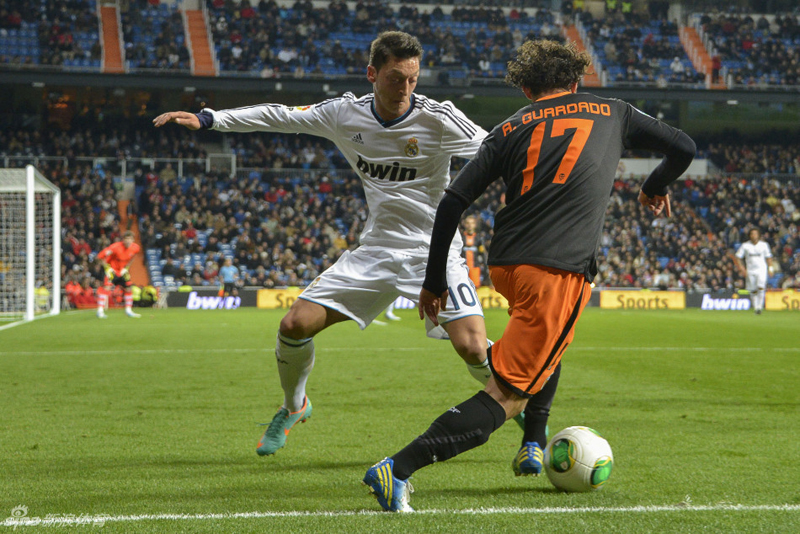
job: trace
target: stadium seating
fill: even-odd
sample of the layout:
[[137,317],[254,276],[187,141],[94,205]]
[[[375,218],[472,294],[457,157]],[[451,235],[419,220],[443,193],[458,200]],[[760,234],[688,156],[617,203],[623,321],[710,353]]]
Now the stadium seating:
[[131,69],[188,70],[190,54],[185,44],[185,33],[181,11],[166,4],[150,5],[145,2],[143,6],[137,6],[121,14],[123,36],[125,43],[125,58]]
[[722,75],[728,79],[730,86],[778,86],[797,85],[800,81],[800,25],[796,14],[772,15],[701,14],[695,16],[695,22],[713,49],[720,56]]
[[[381,29],[413,29],[425,47],[424,66],[431,68],[437,83],[464,87],[470,78],[503,78],[504,67],[518,45],[528,38],[563,39],[562,21],[572,21],[572,14],[557,14],[528,2],[503,13],[498,2],[459,1],[447,14],[439,7],[430,9],[412,4],[357,3],[351,12],[344,2],[332,2],[326,7],[316,7],[310,2],[280,3],[269,0],[232,2],[206,0],[214,46],[222,75],[274,77],[287,76],[328,78],[362,74],[370,42]],[[681,86],[702,89],[706,87],[705,74],[697,72],[681,43],[675,22],[647,18],[643,13],[610,13],[596,20],[585,11],[574,19],[584,30],[585,40],[608,86],[631,85]],[[696,14],[689,17],[704,38],[709,57],[713,55],[714,77],[720,74],[730,87],[796,86],[800,81],[800,25],[796,14]],[[55,66],[67,70],[99,70],[102,53],[95,2],[88,0],[25,3],[20,0],[4,0],[1,5],[10,13],[0,23],[0,64],[34,68]],[[179,6],[147,0],[132,0],[121,14],[126,59],[130,68],[187,71],[191,64]]]
[[[298,2],[292,9],[279,8],[270,2],[232,6],[224,2],[208,0],[211,27],[221,71],[250,73],[267,77],[285,75],[338,76],[348,74],[361,74],[366,63],[369,46],[377,33],[383,29],[412,28],[425,47],[424,66],[447,68],[455,80],[464,77],[466,72],[483,77],[503,77],[505,64],[524,38],[545,36],[561,40],[560,26],[547,10],[538,10],[534,18],[507,17],[498,9],[460,7],[454,10],[452,15],[421,13],[416,7],[400,6],[396,12],[381,3],[359,3],[355,11],[316,8]],[[479,62],[482,58],[491,62],[488,68],[480,69]]]
[[0,21],[0,64],[10,64],[32,68],[38,66],[60,66],[69,70],[99,69],[101,53],[97,18],[95,13],[96,3],[91,0],[56,1],[36,0],[32,2],[24,2],[17,0],[5,0],[0,7],[11,14],[4,21]]
[[648,85],[679,84],[696,88],[704,88],[705,76],[697,72],[682,45],[678,36],[678,28],[675,23],[662,20],[656,21],[616,20],[613,16],[603,20],[593,21],[589,27],[585,29],[589,44],[593,49],[594,54],[608,74],[608,87],[623,84],[644,84]]

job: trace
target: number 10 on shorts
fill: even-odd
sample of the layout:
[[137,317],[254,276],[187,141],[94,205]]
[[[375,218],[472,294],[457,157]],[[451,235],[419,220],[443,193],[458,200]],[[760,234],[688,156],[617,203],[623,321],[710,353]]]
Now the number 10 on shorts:
[[448,287],[449,296],[454,310],[457,311],[464,307],[472,307],[476,305],[478,301],[478,298],[474,286],[466,283],[462,283],[455,287],[457,288]]

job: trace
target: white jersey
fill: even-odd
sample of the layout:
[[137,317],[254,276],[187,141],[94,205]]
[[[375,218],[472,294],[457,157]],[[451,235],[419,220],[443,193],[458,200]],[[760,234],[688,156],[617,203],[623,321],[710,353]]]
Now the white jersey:
[[[351,93],[308,106],[293,107],[277,104],[266,104],[221,111],[205,110],[213,115],[213,130],[242,132],[265,131],[316,135],[333,141],[362,180],[369,209],[369,216],[360,239],[361,244],[400,249],[407,253],[427,255],[436,208],[450,181],[450,161],[452,156],[471,158],[477,151],[487,132],[472,122],[449,101],[440,103],[421,95],[411,95],[409,110],[402,116],[391,121],[382,121],[375,111],[373,93],[357,98]],[[461,238],[457,233],[451,248],[459,254],[462,246]]]
[[745,266],[748,273],[767,273],[767,262],[766,260],[773,257],[768,244],[763,241],[758,241],[755,245],[751,241],[747,241],[740,246],[736,253],[736,257],[745,261]]

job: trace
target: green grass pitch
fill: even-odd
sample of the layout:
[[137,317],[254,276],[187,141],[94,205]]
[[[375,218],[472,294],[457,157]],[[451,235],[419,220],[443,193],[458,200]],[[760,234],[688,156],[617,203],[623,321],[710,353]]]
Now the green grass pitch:
[[[313,418],[292,430],[286,447],[267,459],[255,455],[256,442],[282,399],[272,350],[281,310],[191,311],[172,309],[147,311],[135,322],[114,309],[106,321],[98,321],[92,312],[69,313],[0,331],[0,523],[11,532],[11,512],[52,522],[18,528],[23,531],[82,530],[118,532],[618,532],[800,532],[800,314],[773,313],[676,311],[640,312],[586,310],[567,353],[550,423],[551,432],[576,424],[592,426],[609,440],[616,458],[611,480],[601,492],[568,495],[555,491],[546,478],[514,477],[509,465],[519,445],[520,431],[512,422],[498,430],[485,446],[415,473],[411,504],[420,514],[384,514],[360,482],[366,468],[422,433],[436,416],[474,393],[478,388],[448,342],[428,340],[414,310],[399,312],[403,321],[361,331],[352,323],[337,325],[316,337],[317,361],[307,389],[314,405]],[[508,316],[502,311],[487,311],[487,328],[491,338],[499,338]],[[69,518],[108,518],[94,525],[69,524]]]

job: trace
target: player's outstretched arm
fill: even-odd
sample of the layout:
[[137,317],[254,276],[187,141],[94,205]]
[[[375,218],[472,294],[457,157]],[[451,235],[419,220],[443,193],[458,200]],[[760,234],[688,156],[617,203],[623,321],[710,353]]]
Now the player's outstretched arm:
[[192,113],[181,111],[177,111],[173,112],[168,112],[160,115],[153,120],[154,127],[160,127],[168,123],[172,122],[185,127],[191,130],[198,130],[201,128],[201,124],[197,116]]
[[640,190],[638,200],[641,205],[650,210],[653,215],[657,217],[659,215],[663,212],[667,218],[671,216],[671,209],[669,193],[663,195],[655,195],[651,197],[647,195],[644,191]]

